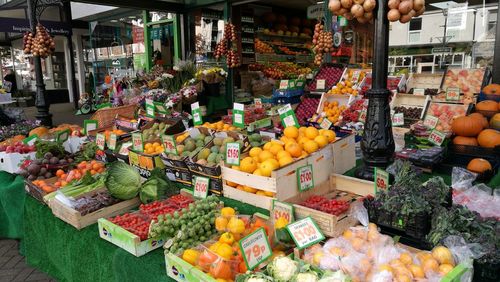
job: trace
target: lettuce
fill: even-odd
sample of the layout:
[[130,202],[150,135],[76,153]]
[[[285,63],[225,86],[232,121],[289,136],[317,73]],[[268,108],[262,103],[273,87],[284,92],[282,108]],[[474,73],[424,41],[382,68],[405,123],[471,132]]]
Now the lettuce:
[[116,161],[110,165],[107,171],[107,176],[105,181],[105,185],[112,196],[118,199],[123,200],[128,200],[133,198],[138,195],[141,184],[141,177],[136,169],[122,162]]

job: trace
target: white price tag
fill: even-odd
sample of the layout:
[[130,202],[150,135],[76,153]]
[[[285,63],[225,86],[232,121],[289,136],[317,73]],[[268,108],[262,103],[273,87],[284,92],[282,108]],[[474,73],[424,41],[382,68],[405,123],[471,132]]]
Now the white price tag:
[[424,126],[428,127],[430,129],[434,129],[437,125],[439,120],[440,119],[436,117],[428,114],[425,118],[424,121]]
[[287,89],[289,84],[289,81],[287,80],[281,80],[279,85],[279,89]]
[[326,84],[326,80],[324,79],[318,79],[317,82],[316,89],[319,90],[325,90]]
[[396,113],[393,115],[392,122],[393,126],[400,126],[404,125],[404,113]]
[[143,140],[142,133],[138,132],[132,134],[132,146],[133,150],[140,152],[143,152],[144,148],[143,144]]
[[244,260],[248,269],[252,270],[272,256],[272,251],[264,228],[260,228],[255,231],[249,235],[240,240],[239,244],[241,252],[244,254]]
[[273,201],[271,214],[274,221],[278,220],[280,218],[284,218],[290,223],[294,221],[294,209],[293,205],[279,201],[275,199]]
[[234,165],[239,166],[240,164],[240,144],[235,142],[231,142],[226,144],[226,164],[230,165]]
[[316,224],[310,216],[295,222],[288,225],[287,228],[292,238],[296,244],[298,249],[303,249],[308,247],[321,241],[325,238]]
[[110,136],[109,140],[108,141],[108,147],[110,150],[114,150],[116,149],[117,139],[117,135],[115,133],[111,133]]
[[209,183],[210,179],[206,177],[199,176],[195,176],[194,178],[193,189],[194,189],[193,196],[197,198],[206,198],[208,194],[209,187]]
[[413,95],[425,95],[425,89],[423,88],[414,88],[413,93]]
[[98,123],[98,121],[96,120],[85,120],[84,123],[84,134],[87,135],[91,131],[97,129]]
[[332,124],[332,122],[326,117],[324,117],[324,118],[320,124],[320,127],[324,129],[330,129],[330,128]]
[[105,135],[101,133],[98,133],[96,136],[96,144],[99,149],[104,150],[105,146]]
[[428,139],[430,142],[438,146],[441,146],[444,141],[446,137],[446,134],[434,129],[429,136]]
[[385,190],[388,188],[389,182],[389,173],[379,168],[375,167],[375,174],[374,179],[375,189],[375,193],[380,190]]
[[297,182],[299,191],[303,191],[308,190],[314,187],[314,180],[312,168],[312,165],[306,165],[296,169]]

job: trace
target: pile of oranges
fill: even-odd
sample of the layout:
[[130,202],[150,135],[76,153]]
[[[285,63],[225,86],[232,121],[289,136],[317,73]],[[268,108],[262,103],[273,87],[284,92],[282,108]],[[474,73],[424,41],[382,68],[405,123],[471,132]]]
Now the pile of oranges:
[[237,130],[237,128],[230,124],[225,123],[221,120],[222,121],[215,122],[213,123],[205,122],[202,126],[207,128],[219,131],[232,131]]
[[352,95],[356,96],[358,95],[358,91],[356,86],[350,81],[341,81],[343,82],[338,82],[333,88],[328,91],[328,94],[337,95]]
[[[302,127],[298,128],[293,126],[289,126],[284,129],[284,133],[280,140],[272,140],[264,144],[263,147],[254,147],[249,151],[249,155],[241,160],[240,166],[232,166],[233,169],[259,176],[270,177],[273,171],[292,163],[297,159],[303,158],[319,150],[335,140],[336,136],[334,131],[322,129],[319,130],[314,127]],[[267,191],[263,191],[250,187],[227,181],[225,184],[247,192],[273,197],[273,193]]]
[[324,101],[323,106],[323,112],[324,114],[317,120],[318,124],[322,122],[324,117],[328,118],[328,120],[334,124],[339,120],[341,115],[343,111],[347,109],[347,106],[343,105],[339,106],[339,104],[337,101],[327,102],[329,101]]
[[164,151],[164,149],[163,145],[158,142],[153,142],[155,143],[146,143],[144,146],[144,153],[149,155],[153,155],[160,154]]

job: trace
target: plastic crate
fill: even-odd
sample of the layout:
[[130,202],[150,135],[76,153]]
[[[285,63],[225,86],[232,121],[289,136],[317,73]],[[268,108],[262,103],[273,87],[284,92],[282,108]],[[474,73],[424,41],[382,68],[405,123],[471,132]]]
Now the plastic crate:
[[477,101],[480,102],[486,100],[493,100],[497,102],[500,102],[500,95],[486,94],[482,92],[480,92],[478,96],[478,97]]
[[304,93],[304,90],[302,89],[296,89],[292,90],[286,89],[273,89],[273,98],[282,98],[284,97],[289,98],[293,97],[300,96]]
[[301,96],[295,96],[293,97],[287,97],[273,98],[273,104],[298,104],[301,100]]
[[500,263],[495,264],[487,263],[480,263],[475,260],[474,261],[473,266],[474,270],[473,281],[476,282],[495,282],[500,281]]
[[[445,159],[442,164],[437,167],[438,172],[444,173],[449,175],[452,173],[453,167],[466,167],[471,160],[475,158],[482,158],[488,160],[492,166],[492,170],[482,173],[477,176],[476,180],[482,182],[488,182],[491,178],[497,174],[500,166],[500,155],[498,152],[498,148],[493,149],[492,153],[486,154],[481,150],[485,150],[488,148],[466,148],[469,147],[477,147],[475,146],[471,146],[457,145],[453,144],[449,146],[452,148],[461,148],[462,152],[451,149],[449,150],[447,155]],[[467,153],[462,153],[464,150]]]

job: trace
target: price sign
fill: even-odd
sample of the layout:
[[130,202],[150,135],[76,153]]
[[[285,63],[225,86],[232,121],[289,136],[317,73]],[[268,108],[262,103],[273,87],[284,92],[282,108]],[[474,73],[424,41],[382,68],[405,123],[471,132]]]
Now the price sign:
[[388,188],[389,182],[389,173],[379,168],[375,167],[375,172],[374,181],[375,187],[375,192],[376,194],[378,190],[385,190]]
[[404,125],[404,113],[395,113],[392,118],[392,122],[393,126],[400,126]]
[[240,144],[235,142],[231,142],[226,144],[226,164],[230,165],[234,165],[239,166],[240,164]]
[[233,125],[240,128],[244,128],[245,127],[244,118],[244,105],[239,103],[234,103],[233,106]]
[[146,116],[152,118],[156,117],[155,116],[155,106],[153,100],[149,99],[146,99],[145,104],[146,112]]
[[199,106],[199,102],[194,102],[196,103],[191,104],[191,108],[193,119],[193,124],[196,125],[200,125],[203,123],[202,118],[201,111]]
[[39,138],[37,134],[33,134],[33,135],[28,137],[22,140],[23,144],[28,145],[30,146],[35,144],[35,143]]
[[437,126],[439,119],[437,117],[430,115],[426,115],[425,119],[424,120],[424,126],[428,127],[429,129],[433,129]]
[[293,205],[279,201],[273,198],[271,214],[273,220],[275,221],[279,219],[280,218],[284,218],[290,223],[294,221],[294,209]]
[[357,70],[356,69],[353,73],[351,81],[354,83],[352,84],[355,84],[359,82],[359,78],[360,78],[361,71]]
[[413,93],[415,95],[425,95],[425,89],[423,88],[414,88]]
[[96,136],[96,141],[95,141],[98,148],[102,150],[106,149],[105,148],[105,135],[101,133],[98,133]]
[[174,136],[172,135],[162,135],[161,139],[164,146],[164,151],[167,155],[168,154],[178,155],[177,147]]
[[96,120],[84,120],[84,134],[87,135],[91,131],[97,129],[98,123],[98,121]]
[[244,255],[244,260],[246,265],[249,270],[252,270],[272,256],[272,251],[266,234],[264,228],[261,227],[252,233],[245,237],[240,240],[239,245],[241,251]]
[[458,88],[447,88],[446,91],[446,100],[449,101],[459,101],[460,99],[460,89]]
[[254,101],[255,108],[260,108],[258,109],[262,108],[262,99],[260,98],[255,98]]
[[134,151],[143,152],[144,148],[143,144],[143,140],[142,133],[138,132],[134,133],[132,133],[132,147]]
[[296,173],[297,179],[297,183],[299,191],[303,191],[308,190],[314,187],[314,180],[312,168],[312,165],[307,165],[297,168]]
[[287,89],[289,84],[289,81],[287,80],[281,80],[279,85],[279,89]]
[[163,114],[165,115],[169,114],[169,110],[167,108],[163,103],[158,102],[154,102],[154,105],[155,111],[159,113],[159,114]]
[[325,238],[316,224],[310,216],[290,224],[286,227],[288,230],[298,249],[303,249],[308,247],[321,241]]
[[366,120],[367,112],[364,108],[360,113],[358,120],[359,121],[364,123]]
[[193,185],[194,193],[193,191],[193,196],[197,198],[202,198],[202,199],[207,197],[209,188],[209,183],[210,179],[206,177],[199,176],[195,176],[194,179]]
[[318,79],[317,82],[316,89],[319,90],[325,90],[326,86],[326,80],[324,79]]
[[68,139],[70,135],[70,130],[68,129],[66,130],[60,131],[56,133],[56,142],[61,143],[63,143],[68,140]]
[[117,135],[115,133],[111,133],[110,136],[109,140],[108,141],[108,147],[110,150],[114,150],[116,149],[117,141]]
[[292,126],[299,127],[299,124],[294,112],[292,109],[290,104],[288,104],[278,109],[278,112],[280,116],[280,118],[284,127]]
[[444,141],[446,137],[446,134],[434,129],[429,136],[428,139],[430,142],[438,146],[442,146],[441,145]]
[[332,122],[326,117],[324,117],[324,118],[320,124],[320,127],[324,129],[330,129],[330,128],[332,124]]

